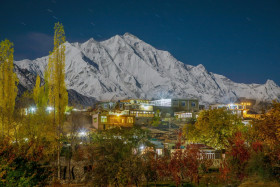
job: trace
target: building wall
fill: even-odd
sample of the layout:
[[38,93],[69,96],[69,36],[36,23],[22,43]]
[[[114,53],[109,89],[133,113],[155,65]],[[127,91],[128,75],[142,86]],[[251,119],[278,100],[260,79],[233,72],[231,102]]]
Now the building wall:
[[[170,106],[154,106],[154,111],[155,111],[159,110],[161,114],[161,117],[167,118],[170,117],[174,117],[176,111],[177,112],[181,112],[194,113],[199,111],[199,104],[198,100],[194,99],[171,99],[171,103]],[[157,103],[161,103],[159,102],[154,102]],[[164,102],[167,103],[169,102]]]
[[93,114],[92,117],[92,124],[94,128],[99,129],[99,125],[98,127],[99,123],[99,114]]
[[109,115],[105,113],[100,113],[102,114],[93,114],[92,117],[92,123],[93,127],[99,130],[103,130],[108,129],[114,127],[120,126],[125,127],[131,127],[134,125],[135,121],[135,120],[134,116],[130,116],[120,115],[121,116],[115,115]]
[[195,112],[199,110],[199,104],[198,100],[194,99],[172,99],[171,107],[175,109],[173,110],[180,111],[184,111]]

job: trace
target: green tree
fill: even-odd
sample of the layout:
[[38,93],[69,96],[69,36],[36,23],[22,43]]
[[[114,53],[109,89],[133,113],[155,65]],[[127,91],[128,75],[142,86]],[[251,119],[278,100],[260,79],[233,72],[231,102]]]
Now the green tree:
[[1,116],[2,136],[7,133],[7,136],[10,136],[10,131],[13,127],[12,125],[13,121],[12,119],[14,110],[15,102],[15,101],[17,94],[18,88],[17,90],[18,79],[16,73],[14,72],[13,57],[14,50],[13,47],[13,42],[12,44],[9,40],[5,40],[0,43],[0,102]]
[[37,147],[36,150],[30,150],[31,143],[27,143],[21,146],[15,145],[17,144],[12,144],[10,140],[7,138],[0,142],[0,186],[42,186],[46,185],[46,181],[50,173],[49,169],[46,167],[42,167],[39,161],[45,155],[42,155],[43,147]]
[[147,136],[147,132],[139,128],[113,128],[93,135],[92,142],[92,149],[91,149],[94,160],[93,169],[93,176],[94,183],[98,186],[104,186],[113,185],[120,186],[137,185],[143,175],[141,152],[140,147],[144,145],[148,146]]
[[156,127],[161,124],[160,110],[158,109],[157,109],[154,115],[154,117],[151,124],[152,126]]
[[57,147],[57,156],[58,176],[60,180],[60,163],[61,137],[62,129],[64,121],[65,110],[68,103],[68,94],[66,89],[65,80],[65,34],[64,29],[62,24],[56,22],[54,29],[55,30],[54,37],[54,47],[53,51],[49,54],[49,60],[46,74],[47,78],[47,84],[49,92],[49,96],[48,99],[49,105],[53,107],[52,115],[53,127],[56,133]]
[[223,108],[219,109],[213,109],[205,110],[200,113],[196,122],[194,125],[190,124],[184,127],[184,133],[188,141],[192,142],[196,142],[203,143],[214,148],[219,149],[225,149],[229,144],[228,140],[233,134],[239,130],[243,130],[244,127],[241,120],[238,116],[233,114],[229,111]]

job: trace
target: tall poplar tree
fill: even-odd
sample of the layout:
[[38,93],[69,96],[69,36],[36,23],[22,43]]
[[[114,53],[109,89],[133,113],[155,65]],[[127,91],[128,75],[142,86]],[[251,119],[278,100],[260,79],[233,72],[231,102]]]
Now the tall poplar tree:
[[34,100],[36,105],[39,110],[45,111],[48,103],[48,97],[49,93],[48,86],[48,82],[46,76],[47,78],[47,72],[45,72],[45,83],[42,87],[41,84],[41,79],[39,75],[37,75],[36,79],[36,83],[33,89],[33,100]]
[[0,43],[0,99],[1,119],[2,135],[3,137],[6,132],[8,137],[9,136],[12,122],[12,118],[14,110],[16,95],[17,97],[18,88],[17,90],[18,79],[16,73],[14,72],[13,57],[14,50],[13,47],[13,43],[6,39]]
[[41,98],[42,100],[41,93],[42,93],[40,85],[41,84],[41,80],[39,75],[37,75],[36,79],[36,83],[34,88],[33,89],[33,98],[37,106],[37,108],[41,107]]
[[52,118],[53,124],[55,128],[56,132],[57,140],[57,159],[58,173],[58,177],[60,180],[60,154],[61,144],[60,140],[61,138],[62,128],[64,120],[65,110],[68,103],[68,94],[66,89],[65,80],[65,36],[63,25],[59,23],[56,23],[54,29],[55,29],[54,38],[54,47],[53,51],[49,54],[49,60],[47,70],[47,79],[49,94],[49,105],[53,107]]

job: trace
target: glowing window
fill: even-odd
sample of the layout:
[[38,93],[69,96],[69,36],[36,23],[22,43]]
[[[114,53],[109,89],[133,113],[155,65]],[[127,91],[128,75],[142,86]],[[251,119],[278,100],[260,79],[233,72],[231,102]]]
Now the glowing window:
[[133,117],[128,117],[127,119],[127,123],[133,123]]
[[107,121],[107,116],[101,116],[101,122],[106,123]]

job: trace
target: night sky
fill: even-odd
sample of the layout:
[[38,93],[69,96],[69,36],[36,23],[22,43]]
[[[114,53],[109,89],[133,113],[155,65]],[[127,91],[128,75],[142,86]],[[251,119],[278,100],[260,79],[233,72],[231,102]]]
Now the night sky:
[[252,83],[265,83],[267,79],[272,79],[280,86],[280,0],[254,0],[250,1],[242,0],[206,0],[202,1],[196,0],[187,0],[181,1],[177,0],[139,0],[105,1],[107,0],[77,1],[42,0],[26,1],[1,0],[0,9],[0,39],[8,39],[15,43],[15,59],[20,60],[26,58],[33,59],[47,55],[52,48],[53,42],[53,28],[55,22],[62,22],[65,27],[66,37],[69,42],[83,42],[92,37],[99,41],[107,39],[117,34],[121,35],[128,32],[159,49],[166,50],[179,60],[187,64],[194,65],[203,64],[208,71],[224,75],[237,82]]

